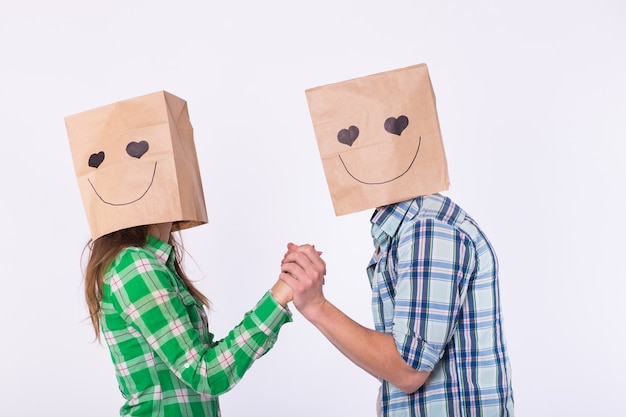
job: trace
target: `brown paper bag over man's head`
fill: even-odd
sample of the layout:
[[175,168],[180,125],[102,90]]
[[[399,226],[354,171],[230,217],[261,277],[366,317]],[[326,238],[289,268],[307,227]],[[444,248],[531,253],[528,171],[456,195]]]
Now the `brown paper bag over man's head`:
[[193,137],[193,129],[189,119],[187,104],[184,100],[164,91],[122,101],[66,117],[65,121],[78,182],[93,240],[109,233],[134,226],[173,222],[172,231],[180,230],[208,222],[202,185]]
[[426,64],[412,66],[306,90],[306,95],[323,166],[336,215],[341,215],[398,202],[448,189],[449,183],[447,164],[437,114],[434,95]]

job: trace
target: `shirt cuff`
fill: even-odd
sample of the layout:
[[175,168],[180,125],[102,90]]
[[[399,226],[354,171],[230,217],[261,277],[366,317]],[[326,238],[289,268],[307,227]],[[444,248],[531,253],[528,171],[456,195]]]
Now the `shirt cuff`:
[[282,325],[288,322],[292,322],[292,314],[288,307],[280,305],[271,295],[270,291],[267,291],[258,303],[252,312],[252,315],[266,334],[277,334]]
[[432,371],[440,359],[441,353],[430,345],[424,340],[421,337],[394,333],[394,339],[399,353],[406,362],[413,368],[419,371]]

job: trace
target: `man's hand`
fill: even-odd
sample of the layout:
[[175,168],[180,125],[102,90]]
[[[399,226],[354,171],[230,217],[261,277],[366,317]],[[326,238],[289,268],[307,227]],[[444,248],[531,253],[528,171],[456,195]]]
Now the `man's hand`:
[[296,308],[308,319],[312,319],[317,311],[326,301],[322,289],[326,272],[326,266],[324,261],[320,257],[321,253],[316,250],[314,246],[310,245],[303,245],[299,246],[289,242],[288,247],[288,251],[285,255],[281,267],[282,271],[279,278],[291,287],[293,291],[293,301]]

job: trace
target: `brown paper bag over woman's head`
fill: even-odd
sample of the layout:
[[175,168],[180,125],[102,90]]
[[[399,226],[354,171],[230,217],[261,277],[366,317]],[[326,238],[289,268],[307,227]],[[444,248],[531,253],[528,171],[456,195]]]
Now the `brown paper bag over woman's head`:
[[398,202],[448,189],[449,181],[446,159],[438,121],[434,95],[426,64],[412,66],[306,90],[306,95],[324,170],[336,215],[341,215]]
[[112,232],[135,226],[168,222],[174,222],[173,231],[208,223],[201,178],[186,101],[164,91],[143,96],[122,101],[66,117],[65,121],[78,182],[93,240]]

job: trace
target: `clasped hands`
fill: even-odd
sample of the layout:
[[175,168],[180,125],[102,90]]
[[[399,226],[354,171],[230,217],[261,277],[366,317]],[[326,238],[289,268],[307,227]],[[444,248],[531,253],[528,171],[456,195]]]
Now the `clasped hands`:
[[283,305],[293,301],[294,306],[306,317],[312,314],[326,302],[322,289],[326,272],[326,265],[319,251],[312,245],[298,245],[289,243],[281,264],[281,272],[278,280],[272,288],[272,294],[276,301]]

